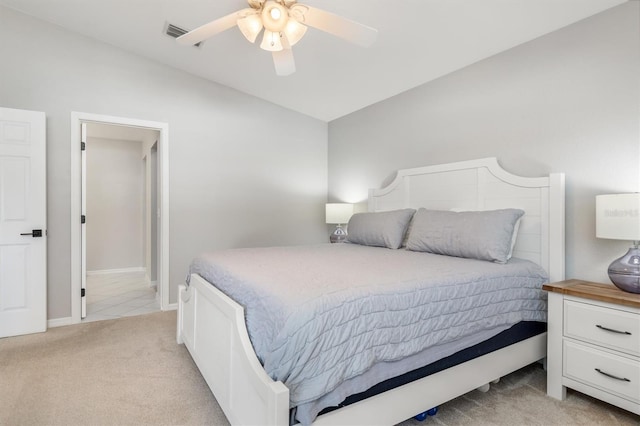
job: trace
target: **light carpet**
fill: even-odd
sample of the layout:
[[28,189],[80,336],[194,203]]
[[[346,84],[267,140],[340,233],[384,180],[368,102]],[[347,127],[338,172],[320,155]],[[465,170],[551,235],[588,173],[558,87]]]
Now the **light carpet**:
[[[45,333],[0,339],[0,425],[228,425],[227,421],[185,347],[175,343],[176,311],[54,328]],[[401,425],[640,425],[640,417],[576,392],[569,391],[566,401],[557,401],[545,395],[545,372],[539,364],[534,364],[505,377],[487,393],[475,391],[442,405],[437,415],[422,422],[408,420]]]

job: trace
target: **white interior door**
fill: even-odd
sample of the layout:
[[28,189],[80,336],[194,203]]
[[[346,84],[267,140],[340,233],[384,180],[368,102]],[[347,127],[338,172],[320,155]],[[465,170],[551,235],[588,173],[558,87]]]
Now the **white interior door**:
[[0,337],[4,337],[46,331],[46,304],[47,300],[46,261],[46,129],[45,113],[39,112],[0,108]]

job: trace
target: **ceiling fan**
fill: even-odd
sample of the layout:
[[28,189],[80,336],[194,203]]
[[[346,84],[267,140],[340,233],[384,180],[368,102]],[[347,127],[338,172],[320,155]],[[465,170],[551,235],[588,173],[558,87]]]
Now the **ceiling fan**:
[[264,28],[264,33],[260,47],[265,50],[271,51],[277,75],[284,76],[292,74],[295,70],[295,64],[291,48],[305,35],[308,26],[324,31],[360,46],[367,47],[373,44],[377,36],[377,30],[337,15],[299,3],[295,0],[248,0],[249,7],[220,18],[203,25],[177,38],[178,42],[188,45],[194,45],[236,25],[248,41],[254,43],[260,33]]

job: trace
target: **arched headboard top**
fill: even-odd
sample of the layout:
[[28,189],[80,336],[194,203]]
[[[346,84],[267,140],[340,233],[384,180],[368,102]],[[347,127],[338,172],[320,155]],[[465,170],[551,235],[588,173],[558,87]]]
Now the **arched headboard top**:
[[564,173],[553,173],[547,176],[534,178],[515,175],[503,169],[495,158],[481,159],[398,170],[395,178],[387,187],[369,190],[368,211],[385,211],[403,208],[425,208],[439,210],[490,210],[508,208],[518,208],[524,210],[525,214],[522,219],[513,256],[534,261],[542,266],[548,273],[552,282],[564,280]]

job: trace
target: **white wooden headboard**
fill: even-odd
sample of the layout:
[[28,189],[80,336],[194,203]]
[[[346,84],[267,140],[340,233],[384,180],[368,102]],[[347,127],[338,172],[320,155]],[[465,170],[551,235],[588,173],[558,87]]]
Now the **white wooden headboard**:
[[441,210],[461,209],[466,210],[487,210],[507,208],[518,208],[524,210],[526,214],[522,218],[513,257],[527,259],[539,264],[548,272],[551,282],[564,280],[565,274],[564,236],[565,232],[564,201],[564,173],[553,173],[548,176],[535,178],[516,176],[502,169],[495,157],[475,160],[399,170],[393,182],[383,189],[371,189],[369,192],[368,211],[385,211],[403,208],[425,208]]

